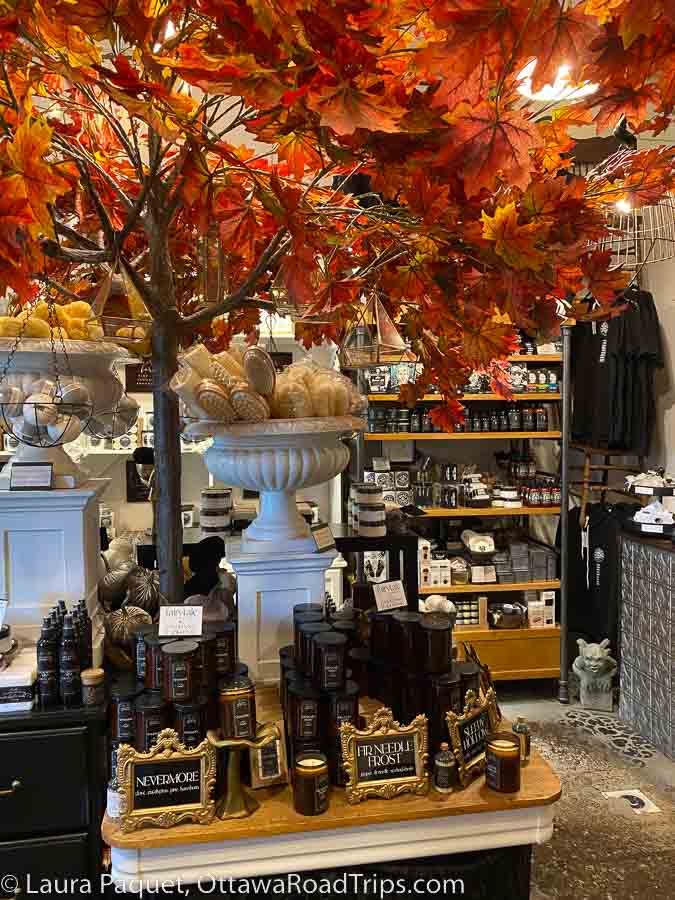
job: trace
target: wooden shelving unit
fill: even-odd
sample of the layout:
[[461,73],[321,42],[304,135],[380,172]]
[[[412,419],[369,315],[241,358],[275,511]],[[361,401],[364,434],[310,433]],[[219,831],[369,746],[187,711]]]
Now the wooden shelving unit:
[[512,432],[508,431],[502,432],[419,433],[364,433],[364,441],[418,441],[439,440],[443,441],[464,440],[503,440],[526,439],[560,439],[563,434],[559,431],[550,430],[538,432]]
[[[540,507],[533,507],[522,506],[509,508],[491,507],[459,507],[450,509],[442,508],[425,508],[426,517],[439,518],[490,517],[552,515],[560,515],[561,510],[560,506]],[[423,515],[418,518],[425,518]]]
[[[510,402],[539,400],[546,401],[557,401],[561,399],[561,392],[525,392],[514,394]],[[489,401],[494,402],[504,402],[504,398],[494,393],[477,393],[475,394],[464,394],[456,398],[461,402]],[[399,402],[399,394],[376,394],[368,394],[368,402],[390,402],[395,403]],[[442,402],[442,397],[437,394],[425,394],[419,402]]]
[[555,590],[560,588],[560,580],[553,580],[549,581],[541,581],[521,582],[508,584],[492,583],[485,584],[471,583],[464,585],[432,586],[419,588],[419,594],[423,595],[442,594],[440,595],[487,593],[500,593],[529,590]]
[[459,656],[464,657],[462,642],[471,643],[481,660],[489,665],[492,678],[496,681],[542,679],[550,679],[559,678],[561,674],[560,659],[561,629],[559,625],[536,628],[504,629],[482,628],[469,626],[454,626],[454,639],[459,649]]
[[508,362],[529,363],[563,363],[563,354],[515,354],[508,357]]

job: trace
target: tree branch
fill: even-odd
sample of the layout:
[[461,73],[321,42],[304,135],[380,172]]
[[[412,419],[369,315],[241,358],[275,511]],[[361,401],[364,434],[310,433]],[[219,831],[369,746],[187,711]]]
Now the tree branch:
[[106,247],[112,249],[116,247],[116,233],[110,219],[98,193],[92,181],[86,164],[82,162],[76,162],[86,189],[93,203],[102,226]]
[[54,228],[57,233],[80,245],[81,248],[92,250],[99,250],[103,249],[97,243],[82,235],[74,229],[54,219]]
[[284,239],[287,233],[285,228],[281,228],[276,234],[260,258],[255,267],[237,291],[227,297],[222,301],[183,318],[183,325],[191,328],[211,320],[217,316],[229,312],[242,304],[267,268],[284,255],[292,242],[292,238]]
[[33,275],[36,280],[55,290],[60,294],[72,302],[82,300],[82,298],[69,290],[62,285],[42,273],[37,273]]
[[128,277],[148,308],[154,319],[160,319],[166,314],[167,310],[149,283],[142,278],[135,268],[132,262],[125,257],[121,255],[120,263]]
[[62,247],[58,242],[47,239],[42,241],[41,248],[44,254],[50,258],[59,259],[64,261],[86,263],[93,265],[112,261],[115,255],[113,251],[107,250],[70,249]]

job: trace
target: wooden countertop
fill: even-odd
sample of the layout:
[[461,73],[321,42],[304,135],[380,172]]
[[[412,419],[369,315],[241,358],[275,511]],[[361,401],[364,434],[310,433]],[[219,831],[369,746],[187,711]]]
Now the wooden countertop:
[[440,795],[432,789],[426,797],[407,795],[389,800],[370,799],[353,806],[347,802],[344,789],[332,788],[329,809],[325,814],[313,817],[302,816],[293,811],[292,790],[288,785],[258,790],[253,793],[263,805],[247,819],[221,821],[217,818],[207,826],[189,824],[167,829],[145,829],[124,835],[106,815],[102,828],[103,839],[112,847],[125,850],[142,850],[173,847],[179,845],[257,839],[295,833],[314,832],[443,817],[490,813],[551,805],[561,797],[561,785],[558,777],[544,759],[534,752],[530,765],[522,769],[522,789],[516,794],[499,794],[486,788],[483,777],[476,778],[467,789],[448,795]]

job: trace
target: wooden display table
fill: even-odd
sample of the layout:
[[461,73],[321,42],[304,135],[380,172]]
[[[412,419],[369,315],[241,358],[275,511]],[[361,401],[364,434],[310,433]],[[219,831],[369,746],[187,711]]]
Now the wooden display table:
[[107,816],[103,824],[103,838],[112,848],[112,875],[119,886],[139,881],[151,885],[164,878],[190,885],[208,877],[223,879],[350,868],[373,863],[508,848],[524,848],[547,841],[552,835],[554,805],[561,795],[560,781],[552,769],[537,753],[522,772],[522,790],[516,795],[498,794],[486,788],[482,776],[461,792],[443,796],[431,790],[427,797],[404,796],[390,801],[373,799],[353,806],[346,802],[344,789],[332,789],[329,811],[317,817],[303,817],[294,812],[290,785],[256,791],[262,807],[245,820],[216,820],[207,826],[186,824],[166,830],[152,829],[123,834]]

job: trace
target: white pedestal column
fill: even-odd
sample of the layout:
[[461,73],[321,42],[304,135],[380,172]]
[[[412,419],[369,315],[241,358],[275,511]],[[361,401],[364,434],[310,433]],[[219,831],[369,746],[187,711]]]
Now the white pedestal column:
[[278,649],[293,642],[292,608],[295,604],[303,602],[323,602],[325,594],[325,573],[337,555],[335,551],[320,553],[269,553],[252,554],[247,552],[249,544],[232,543],[228,545],[227,558],[237,575],[239,658],[249,666],[251,677],[260,682],[278,681],[279,671]]
[[70,605],[86,597],[94,628],[94,642],[102,626],[95,615],[99,552],[99,498],[109,483],[109,479],[94,479],[77,489],[41,491],[0,491],[0,594],[10,601],[6,619],[15,637],[31,641],[37,638],[43,618],[58,600],[63,599]]

